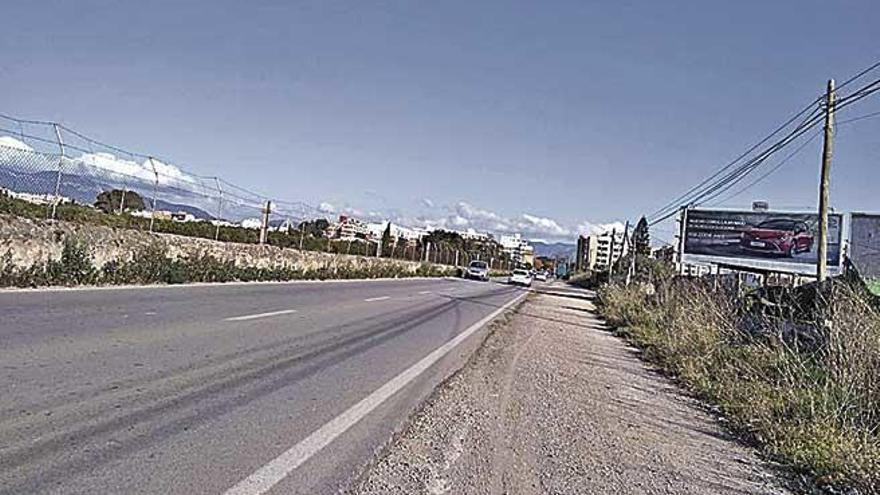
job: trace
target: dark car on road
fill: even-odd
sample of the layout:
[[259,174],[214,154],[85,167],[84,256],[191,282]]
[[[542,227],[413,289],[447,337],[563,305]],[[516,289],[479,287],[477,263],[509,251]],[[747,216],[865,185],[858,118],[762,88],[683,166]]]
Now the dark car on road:
[[797,253],[808,252],[812,249],[814,239],[809,227],[805,222],[791,219],[770,219],[744,231],[741,236],[740,245],[745,251],[762,254],[790,257]]
[[466,279],[474,279],[484,281],[489,281],[489,269],[488,264],[484,261],[475,260],[470,262],[464,274]]

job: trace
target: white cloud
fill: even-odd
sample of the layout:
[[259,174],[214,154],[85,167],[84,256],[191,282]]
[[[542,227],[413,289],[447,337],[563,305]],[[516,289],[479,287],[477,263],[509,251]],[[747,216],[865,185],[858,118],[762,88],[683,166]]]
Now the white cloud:
[[570,230],[562,226],[556,221],[550,218],[540,217],[528,214],[522,214],[522,220],[517,224],[520,229],[527,232],[531,232],[535,234],[540,234],[552,237],[567,237],[572,235]]
[[84,153],[78,157],[70,159],[73,166],[78,167],[78,172],[90,175],[97,175],[107,174],[119,176],[124,180],[135,179],[150,183],[158,180],[160,185],[187,183],[183,187],[196,184],[196,179],[188,175],[175,166],[156,159],[140,162],[120,158],[110,153],[102,152],[95,153]]
[[322,213],[325,213],[330,214],[335,213],[336,209],[336,207],[332,204],[328,202],[321,202],[318,207],[318,211]]
[[15,138],[8,136],[0,136],[0,145],[5,147],[15,149],[17,150],[30,152],[34,151],[32,147],[21,141]]
[[577,228],[567,226],[554,219],[525,213],[513,218],[508,217],[490,210],[476,206],[463,200],[452,205],[446,206],[435,206],[432,211],[416,219],[403,219],[399,220],[418,227],[448,229],[461,231],[471,229],[480,232],[488,232],[498,235],[504,234],[519,233],[526,237],[531,239],[571,241],[577,232]]

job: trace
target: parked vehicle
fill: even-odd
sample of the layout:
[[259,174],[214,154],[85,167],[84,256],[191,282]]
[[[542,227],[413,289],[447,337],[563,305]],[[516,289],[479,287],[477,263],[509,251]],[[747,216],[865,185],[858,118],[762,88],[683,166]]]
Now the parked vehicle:
[[530,287],[532,283],[532,277],[529,271],[524,269],[515,269],[509,279],[509,283],[513,285],[519,285],[527,287]]
[[546,282],[548,279],[547,272],[543,271],[538,271],[535,275],[534,279],[538,281]]
[[489,281],[489,269],[488,265],[485,261],[473,260],[469,264],[464,273],[464,277],[467,279],[474,279],[484,281]]
[[812,248],[814,239],[808,225],[802,221],[787,219],[771,219],[763,222],[743,232],[740,241],[741,249],[755,253],[791,257],[796,253],[809,252]]

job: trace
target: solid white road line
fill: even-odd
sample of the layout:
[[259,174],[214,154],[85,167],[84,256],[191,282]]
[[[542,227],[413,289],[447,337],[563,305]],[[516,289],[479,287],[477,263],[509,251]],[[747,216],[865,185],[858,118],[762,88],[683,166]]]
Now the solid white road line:
[[260,495],[264,494],[309,459],[388,399],[403,388],[495,317],[515,304],[525,297],[525,293],[519,295],[487,316],[472,325],[382,386],[298,443],[269,462],[225,492],[225,495]]
[[369,302],[380,301],[390,299],[390,296],[379,296],[381,297],[376,297],[368,298],[364,299],[365,302]]
[[281,315],[295,313],[297,310],[288,309],[290,310],[285,310],[263,313],[247,315],[225,318],[224,322],[225,321],[242,321],[268,317]]

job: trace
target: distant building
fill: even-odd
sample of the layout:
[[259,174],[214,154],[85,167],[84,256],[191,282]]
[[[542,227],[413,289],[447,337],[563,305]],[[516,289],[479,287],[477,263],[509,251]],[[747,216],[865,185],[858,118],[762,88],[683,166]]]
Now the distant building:
[[42,205],[63,204],[72,203],[73,200],[64,196],[56,196],[52,194],[37,194],[18,192],[3,188],[0,188],[0,194],[4,194],[10,197],[22,200],[33,204]]
[[250,219],[245,219],[241,221],[240,225],[242,228],[253,229],[262,229],[262,220],[258,218],[248,218]]
[[462,238],[470,240],[485,241],[489,241],[493,240],[493,236],[488,233],[477,232],[474,228],[469,228],[464,232],[459,232]]
[[534,264],[534,247],[518,233],[509,235],[500,235],[499,242],[502,248],[502,252],[508,255],[513,262],[521,264]]
[[596,262],[598,244],[596,235],[592,236],[580,235],[577,242],[577,248],[575,256],[575,271],[580,272],[594,269]]
[[[392,240],[396,243],[401,238],[405,240],[408,247],[415,246],[423,236],[429,235],[427,231],[423,229],[404,227],[391,221],[391,233]],[[385,222],[373,223],[367,224],[368,236],[373,239],[381,239],[387,227],[389,222]]]
[[555,270],[557,260],[551,257],[547,256],[536,256],[533,265],[535,269],[540,270],[546,270],[552,273],[556,271]]
[[627,251],[626,241],[624,232],[607,231],[600,234],[589,236],[587,243],[587,270],[604,270],[608,269],[609,265],[616,263],[618,259],[625,255]]
[[161,210],[150,211],[148,210],[139,210],[137,211],[129,211],[128,213],[132,216],[144,218],[152,218],[160,220],[171,220],[173,214],[171,211]]
[[329,238],[334,239],[345,240],[366,239],[370,238],[370,230],[367,224],[355,218],[344,215],[340,215],[337,222],[330,225],[327,229],[325,234]]

